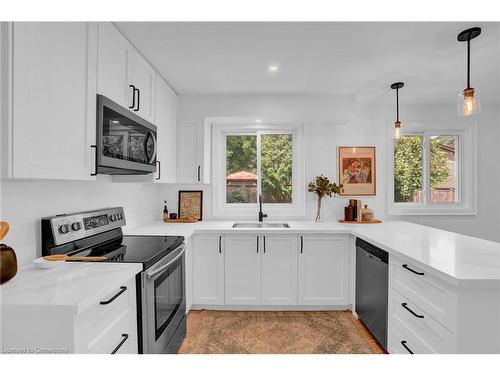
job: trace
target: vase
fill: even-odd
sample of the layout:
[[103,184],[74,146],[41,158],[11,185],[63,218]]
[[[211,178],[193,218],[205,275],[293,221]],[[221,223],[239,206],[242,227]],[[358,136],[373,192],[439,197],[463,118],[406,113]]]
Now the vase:
[[17,272],[17,259],[14,251],[11,247],[1,244],[0,245],[0,284],[7,282],[15,276]]
[[322,221],[321,216],[321,210],[322,196],[318,196],[317,201],[316,213],[315,222],[320,222]]

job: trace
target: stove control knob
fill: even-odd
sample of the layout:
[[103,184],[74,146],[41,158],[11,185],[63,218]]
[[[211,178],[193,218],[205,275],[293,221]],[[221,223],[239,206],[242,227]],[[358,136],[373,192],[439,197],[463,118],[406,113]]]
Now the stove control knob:
[[111,217],[110,218],[111,222],[115,222],[117,220],[117,216],[114,214],[109,216]]
[[82,227],[80,222],[76,222],[72,223],[71,227],[73,231],[77,231],[81,229]]
[[118,215],[118,219],[121,220],[123,219],[123,214],[119,213]]
[[68,224],[63,224],[59,226],[59,231],[61,234],[65,234],[69,232],[69,228]]

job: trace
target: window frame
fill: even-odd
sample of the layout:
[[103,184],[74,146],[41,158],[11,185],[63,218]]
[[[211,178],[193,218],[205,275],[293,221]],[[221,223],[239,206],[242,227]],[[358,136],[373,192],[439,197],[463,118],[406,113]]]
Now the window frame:
[[[388,126],[387,168],[388,172],[387,205],[388,215],[476,215],[477,168],[476,161],[476,126],[471,126],[464,128],[442,128],[438,126],[420,125],[411,125],[405,124],[407,129],[401,132],[401,136],[410,135],[422,136],[423,148],[422,162],[423,180],[423,202],[395,202],[394,185],[394,140],[393,123]],[[456,190],[456,203],[445,202],[439,203],[431,203],[430,176],[430,141],[432,136],[458,136],[457,152],[455,154]]]
[[[212,185],[213,217],[237,217],[241,219],[256,219],[259,209],[259,203],[226,203],[226,135],[257,135],[257,177],[261,177],[260,154],[260,135],[273,134],[292,134],[292,203],[263,203],[263,211],[268,214],[270,219],[284,217],[303,217],[305,213],[305,202],[304,169],[303,136],[303,125],[277,124],[271,125],[250,123],[246,121],[240,123],[234,118],[230,124],[223,123],[221,124],[213,123],[212,130],[213,147],[212,158]],[[261,190],[261,183],[257,184],[257,195]]]

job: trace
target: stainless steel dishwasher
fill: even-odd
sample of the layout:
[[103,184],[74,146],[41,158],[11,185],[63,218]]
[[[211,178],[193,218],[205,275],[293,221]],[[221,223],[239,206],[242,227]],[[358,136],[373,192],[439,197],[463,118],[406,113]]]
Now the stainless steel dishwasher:
[[388,253],[357,237],[356,242],[356,281],[355,310],[358,316],[384,349],[387,349],[388,289]]

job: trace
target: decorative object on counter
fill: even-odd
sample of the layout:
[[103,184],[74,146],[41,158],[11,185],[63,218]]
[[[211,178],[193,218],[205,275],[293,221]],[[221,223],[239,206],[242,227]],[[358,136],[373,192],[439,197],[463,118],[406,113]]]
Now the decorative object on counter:
[[199,221],[203,220],[202,219],[203,199],[203,191],[179,191],[178,206],[178,215],[179,219],[184,218],[195,218]]
[[169,219],[169,214],[167,206],[167,203],[165,199],[164,201],[163,218],[163,220]]
[[350,205],[346,206],[348,207],[344,207],[344,220],[349,221],[354,221],[354,207]]
[[317,207],[315,221],[317,222],[321,221],[321,201],[325,195],[330,197],[338,195],[343,191],[343,184],[338,185],[330,182],[329,178],[322,175],[316,177],[315,181],[309,182],[308,187],[308,191],[317,194]]
[[470,41],[477,37],[481,34],[481,27],[475,27],[462,31],[457,37],[458,42],[467,42],[467,87],[459,94],[458,105],[458,116],[469,116],[479,112],[480,110],[478,95],[477,89],[472,88],[470,85]]
[[376,161],[375,156],[376,152],[376,148],[372,146],[338,146],[339,174],[339,181],[343,188],[339,194],[342,196],[376,196]]
[[70,256],[66,254],[56,254],[52,255],[44,256],[43,259],[50,261],[88,261],[92,262],[101,261],[106,261],[108,258],[104,256]]
[[[357,220],[357,200],[353,199],[350,199],[349,202],[349,207],[353,208],[352,209],[353,214],[352,216],[352,220]],[[345,218],[346,220],[348,219],[346,218]]]
[[365,222],[369,222],[373,220],[374,220],[374,212],[372,209],[368,208],[368,205],[364,205],[364,207],[362,210],[361,217],[362,215],[362,221]]
[[399,89],[405,86],[403,82],[395,82],[397,83],[393,83],[390,87],[392,87],[390,88],[396,90],[396,115],[397,113],[395,124],[394,122],[395,130],[395,138],[398,139],[400,138],[401,126],[401,122],[399,118]]
[[170,213],[169,218],[169,219],[173,220],[177,219],[177,213]]
[[[17,273],[17,258],[14,250],[10,247],[4,244],[0,244],[0,285],[12,279]],[[4,221],[0,221],[0,242],[4,239],[7,234],[9,230],[9,224]]]

